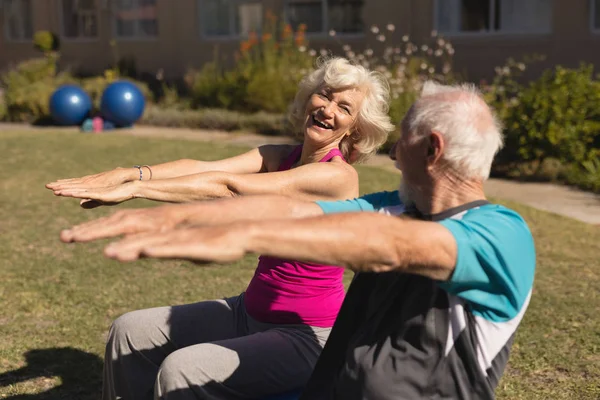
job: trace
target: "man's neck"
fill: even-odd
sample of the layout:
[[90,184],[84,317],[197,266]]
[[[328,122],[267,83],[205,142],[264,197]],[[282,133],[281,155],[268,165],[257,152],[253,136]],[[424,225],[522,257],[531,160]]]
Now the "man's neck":
[[428,215],[438,214],[450,209],[464,205],[472,202],[486,199],[483,187],[483,182],[479,181],[456,179],[455,178],[449,179],[445,178],[437,181],[431,188],[431,193],[425,193],[415,196],[415,207],[422,213]]

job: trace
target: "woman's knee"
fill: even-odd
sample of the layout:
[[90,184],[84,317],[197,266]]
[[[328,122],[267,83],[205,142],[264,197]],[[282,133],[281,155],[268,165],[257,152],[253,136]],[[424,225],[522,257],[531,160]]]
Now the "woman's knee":
[[109,333],[109,342],[115,342],[135,347],[146,347],[153,342],[152,336],[156,335],[156,328],[160,329],[156,323],[156,316],[149,310],[138,310],[123,314],[112,323]]
[[205,388],[206,385],[219,385],[232,376],[239,366],[239,358],[235,351],[210,343],[196,345],[173,352],[164,360],[160,367],[158,376],[157,383],[163,390],[174,390],[189,387],[191,381],[196,389]]

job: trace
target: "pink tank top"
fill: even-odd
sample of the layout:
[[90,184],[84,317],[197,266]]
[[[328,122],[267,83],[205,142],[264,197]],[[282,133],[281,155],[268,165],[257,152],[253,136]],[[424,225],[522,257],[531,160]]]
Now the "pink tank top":
[[[260,256],[258,265],[254,275],[244,295],[245,306],[248,313],[252,318],[265,323],[286,324],[304,324],[317,327],[332,327],[339,311],[345,295],[343,280],[343,267],[314,264],[263,256]],[[299,159],[303,146],[298,146],[280,166],[279,171],[288,170]],[[327,162],[336,156],[344,157],[339,149],[333,149],[319,162]]]

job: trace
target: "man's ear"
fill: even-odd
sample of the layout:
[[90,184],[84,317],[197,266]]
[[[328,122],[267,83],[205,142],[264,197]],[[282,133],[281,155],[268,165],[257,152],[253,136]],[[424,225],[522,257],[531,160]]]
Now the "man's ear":
[[429,137],[429,142],[427,152],[427,161],[430,168],[439,161],[441,157],[444,150],[445,145],[443,137],[440,133],[436,131],[432,131]]

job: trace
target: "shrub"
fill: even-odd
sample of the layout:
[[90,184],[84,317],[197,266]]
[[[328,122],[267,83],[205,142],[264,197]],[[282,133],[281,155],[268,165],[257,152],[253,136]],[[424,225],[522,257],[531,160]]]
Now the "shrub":
[[52,32],[46,31],[39,31],[35,33],[33,40],[34,47],[43,53],[46,54],[46,53],[58,51],[60,46],[60,42],[58,36]]
[[596,193],[600,193],[600,158],[594,158],[571,166],[567,173],[566,181],[583,189],[592,191]]
[[592,67],[583,65],[579,69],[573,70],[560,67],[546,71],[540,79],[532,82],[517,94],[512,106],[503,110],[506,138],[506,146],[500,158],[510,161],[536,161],[540,162],[549,157],[555,158],[565,164],[582,163],[598,157],[600,153],[600,83],[592,79]]
[[191,70],[186,74],[186,82],[191,93],[193,106],[197,108],[204,107],[217,107],[248,112],[264,111],[274,113],[284,113],[295,96],[299,80],[308,72],[313,62],[313,57],[307,53],[304,37],[305,26],[301,25],[295,34],[290,25],[278,24],[277,19],[274,15],[267,13],[261,36],[251,32],[247,40],[241,42],[239,51],[236,55],[235,67],[228,69],[223,68],[217,60],[206,64],[199,71]]
[[2,121],[6,119],[7,111],[6,105],[4,97],[4,92],[2,88],[0,88],[0,121]]
[[17,122],[32,122],[45,117],[49,114],[49,99],[52,94],[60,85],[77,82],[68,72],[56,73],[56,59],[54,55],[46,57],[33,59],[22,62],[13,69],[2,75],[0,79],[5,90],[4,97],[6,108],[6,120]]

